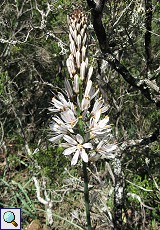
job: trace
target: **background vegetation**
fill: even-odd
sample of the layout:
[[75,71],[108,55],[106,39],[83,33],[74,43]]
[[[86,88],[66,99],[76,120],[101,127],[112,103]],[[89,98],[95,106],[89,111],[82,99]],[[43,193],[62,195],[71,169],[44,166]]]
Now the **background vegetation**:
[[[90,62],[94,67],[94,82],[99,84],[102,93],[110,107],[109,114],[113,129],[114,135],[120,150],[119,157],[121,170],[118,176],[115,170],[115,161],[100,161],[95,164],[90,164],[88,169],[90,176],[91,216],[94,229],[113,229],[115,208],[121,210],[121,227],[116,229],[160,229],[160,189],[159,185],[160,165],[159,159],[160,147],[159,137],[160,129],[160,69],[159,65],[160,59],[160,21],[159,17],[160,9],[160,2],[155,0],[125,0],[121,1],[115,0],[99,1],[103,6],[103,14],[102,21],[106,34],[106,46],[104,50],[94,23],[94,10],[93,1],[33,0],[2,0],[0,10],[0,143],[0,207],[21,207],[23,211],[23,229],[43,229],[47,228],[54,229],[85,229],[85,219],[83,199],[83,181],[81,173],[81,165],[71,168],[69,160],[62,155],[62,149],[54,147],[48,140],[51,135],[49,131],[49,126],[51,115],[48,111],[53,93],[59,88],[63,90],[63,81],[68,75],[65,61],[69,52],[67,16],[74,8],[82,8],[88,15],[89,56]],[[52,201],[53,219],[53,224],[49,226],[46,216],[46,206],[38,200],[33,176],[37,178],[40,184],[41,195],[46,200],[46,192]],[[121,181],[123,189],[123,196],[120,203],[120,207],[116,206],[114,186],[117,181]]]

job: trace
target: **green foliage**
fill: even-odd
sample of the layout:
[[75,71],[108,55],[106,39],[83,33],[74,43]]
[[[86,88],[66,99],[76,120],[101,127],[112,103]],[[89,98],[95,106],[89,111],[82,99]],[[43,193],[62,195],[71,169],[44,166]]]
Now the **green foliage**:
[[38,151],[38,152],[34,154],[34,158],[37,162],[44,172],[44,175],[48,177],[52,180],[55,180],[59,178],[61,181],[63,178],[63,174],[65,167],[67,167],[69,163],[67,160],[67,158],[62,154],[63,150],[62,147],[55,148],[53,147],[48,147],[47,149]]
[[[145,174],[144,178],[138,175],[132,179],[132,183],[128,183],[127,186],[127,192],[131,193],[136,195],[136,197],[129,197],[128,200],[126,207],[128,206],[130,207],[134,207],[134,209],[139,210],[140,213],[141,211],[141,207],[143,207],[143,204],[146,205],[146,209],[147,216],[149,216],[151,211],[152,214],[150,218],[155,221],[159,221],[159,213],[160,205],[158,201],[159,197],[160,199],[160,194],[157,190],[155,183],[152,178],[148,178]],[[156,177],[155,180],[158,185],[160,183],[159,178]],[[147,206],[151,207],[152,208],[151,210],[147,208]],[[139,197],[141,200],[141,201],[138,199]]]
[[[10,181],[5,179],[1,179],[0,182],[1,189],[1,193],[0,206],[6,208],[4,207],[8,207],[15,208],[20,207],[22,208],[23,216],[23,224],[24,226],[28,222],[30,218],[35,219],[39,218],[38,217],[39,208],[36,207],[36,203],[38,203],[32,199],[32,189],[34,189],[34,188],[31,182],[33,181],[31,179],[26,182],[23,182],[23,185],[21,185],[22,181],[20,183],[15,181],[15,180]],[[9,194],[9,196],[6,195]]]
[[2,96],[4,92],[4,85],[7,80],[7,75],[8,77],[6,70],[4,73],[1,69],[0,72],[0,96]]
[[[63,90],[63,81],[68,75],[65,62],[68,56],[69,45],[68,34],[67,15],[75,8],[85,8],[89,17],[89,60],[94,66],[94,79],[99,73],[97,62],[99,58],[99,48],[95,33],[91,24],[90,11],[87,11],[87,1],[76,0],[72,1],[64,0],[48,1],[53,4],[51,11],[46,18],[46,26],[40,29],[42,17],[36,8],[35,1],[10,1],[3,1],[0,11],[1,15],[0,67],[0,152],[7,163],[5,167],[0,168],[1,176],[0,186],[1,188],[0,205],[4,207],[22,207],[24,213],[23,218],[27,224],[33,218],[38,218],[41,207],[36,199],[35,188],[29,177],[34,174],[46,176],[50,182],[47,189],[56,188],[57,184],[62,184],[69,176],[64,173],[66,168],[70,167],[70,161],[63,155],[61,147],[54,147],[47,141],[48,137],[47,129],[51,116],[48,112],[51,99],[57,92],[57,87]],[[106,79],[104,94],[111,106],[109,112],[110,119],[114,126],[117,141],[120,146],[124,141],[141,139],[148,136],[159,127],[160,111],[134,88],[129,84],[115,71],[114,72],[107,62],[101,77]],[[111,51],[133,76],[139,79],[145,79],[145,48],[144,44],[145,30],[145,20],[144,1],[115,1],[111,0],[106,2],[103,13],[103,21]],[[152,210],[145,209],[148,219],[155,230],[159,219],[159,194],[153,179],[153,177],[159,186],[160,165],[159,160],[160,143],[156,141],[148,146],[136,146],[128,149],[124,154],[122,165],[126,179],[134,184],[126,183],[126,195],[128,192],[138,195],[145,204],[156,209]],[[160,79],[157,71],[160,62],[159,41],[159,34],[160,28],[159,20],[160,4],[157,0],[153,0],[152,41],[152,63],[149,77],[159,85]],[[62,220],[61,227],[67,228],[62,224],[67,220],[69,229],[71,225],[69,220],[72,207],[80,206],[81,192],[67,193],[63,202],[57,208],[57,202],[54,207],[60,214],[54,217]],[[124,197],[126,208],[131,207],[141,215],[140,202],[136,199]],[[70,174],[77,179],[81,176],[81,167],[75,167],[70,169]],[[36,0],[40,10],[47,11],[47,1]],[[25,143],[29,145],[31,151],[37,148],[40,150],[30,156],[26,155]],[[105,170],[105,161],[99,161],[95,165],[99,172]],[[113,211],[113,197],[107,200],[107,204]],[[103,219],[100,213],[102,209],[97,209],[98,214],[102,220],[107,222],[106,217]],[[111,186],[107,175],[104,181]],[[144,191],[141,187],[154,192]],[[91,193],[97,190],[93,186]],[[40,165],[40,170],[34,167]],[[65,218],[60,215],[64,214]]]

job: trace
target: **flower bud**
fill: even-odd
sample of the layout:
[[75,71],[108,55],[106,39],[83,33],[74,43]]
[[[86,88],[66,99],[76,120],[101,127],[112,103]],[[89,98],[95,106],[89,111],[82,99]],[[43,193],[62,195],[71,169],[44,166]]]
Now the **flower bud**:
[[72,37],[74,37],[74,31],[71,26],[69,26],[69,30]]
[[89,69],[87,77],[88,77],[88,81],[91,77],[93,72],[93,66],[90,66]]
[[86,47],[84,45],[81,50],[82,54],[82,62],[85,61],[86,53]]
[[76,25],[76,29],[79,33],[80,31],[81,23],[77,23]]
[[85,33],[83,38],[82,45],[86,46],[84,45],[86,45],[87,37],[86,33]]
[[79,92],[79,78],[77,74],[75,74],[74,78],[73,89],[76,94],[80,93]]
[[79,51],[81,47],[81,36],[82,35],[78,34],[77,39],[77,45]]
[[70,44],[70,49],[71,53],[75,56],[76,52],[76,48],[73,40],[72,41]]
[[81,63],[80,62],[80,53],[79,49],[76,53],[76,60],[77,68],[80,68]]
[[84,37],[85,31],[84,27],[83,27],[80,32],[82,39]]
[[86,68],[86,63],[84,61],[81,63],[80,70],[80,79],[83,80],[84,80],[85,76]]

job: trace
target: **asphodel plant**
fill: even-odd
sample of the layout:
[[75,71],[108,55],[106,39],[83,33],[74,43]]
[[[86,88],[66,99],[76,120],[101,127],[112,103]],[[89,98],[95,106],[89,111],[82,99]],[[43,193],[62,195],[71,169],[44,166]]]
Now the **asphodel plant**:
[[92,65],[89,68],[89,63],[87,55],[87,50],[88,46],[87,41],[87,16],[81,10],[77,9],[72,12],[68,17],[70,49],[70,54],[66,62],[69,74],[64,81],[65,90],[63,95],[60,91],[56,96],[52,98],[52,106],[49,110],[54,113],[52,117],[53,120],[50,126],[53,136],[49,139],[55,144],[61,145],[64,149],[63,154],[66,156],[70,156],[71,160],[71,165],[82,164],[84,179],[84,192],[86,212],[86,217],[88,229],[91,229],[90,211],[89,204],[88,180],[87,171],[87,165],[88,161],[95,161],[101,158],[114,158],[114,154],[113,152],[116,148],[116,144],[110,143],[111,135],[111,127],[109,124],[109,118],[106,114],[109,107],[104,101],[100,94],[99,89],[93,85],[92,79],[93,69]]

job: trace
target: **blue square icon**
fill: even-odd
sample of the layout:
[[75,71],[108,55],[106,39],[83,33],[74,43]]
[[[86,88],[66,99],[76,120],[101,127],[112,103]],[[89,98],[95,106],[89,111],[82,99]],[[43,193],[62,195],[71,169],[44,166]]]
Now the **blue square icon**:
[[23,229],[21,227],[21,208],[0,208],[0,230],[19,230]]

